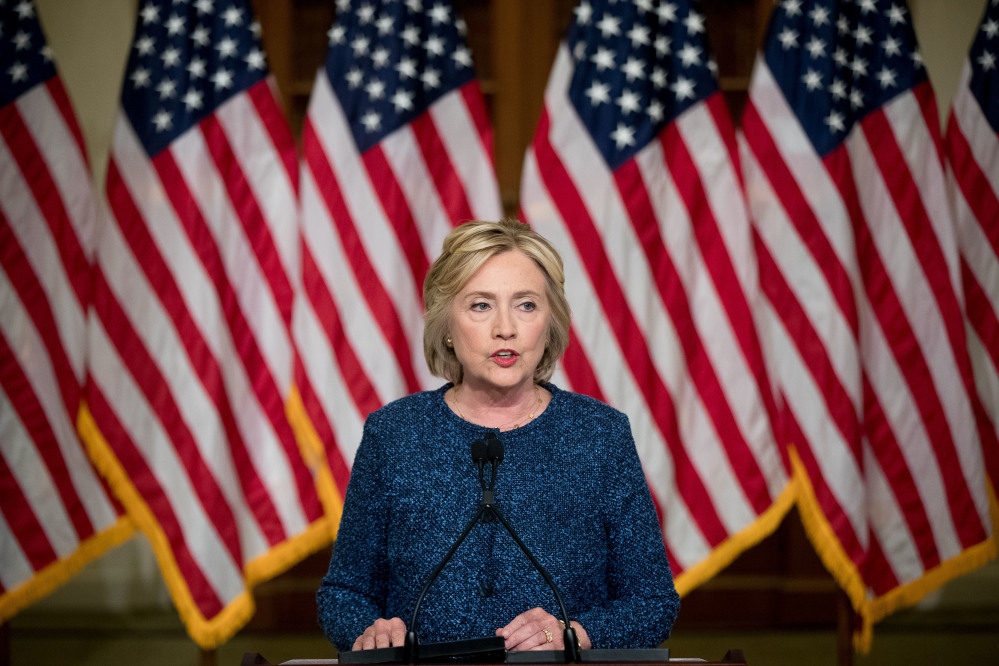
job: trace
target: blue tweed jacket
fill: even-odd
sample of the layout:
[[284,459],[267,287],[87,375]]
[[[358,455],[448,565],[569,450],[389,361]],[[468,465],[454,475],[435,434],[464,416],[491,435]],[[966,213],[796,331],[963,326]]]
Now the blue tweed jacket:
[[[538,418],[516,430],[498,434],[506,447],[496,482],[496,505],[560,587],[571,618],[585,627],[594,648],[655,647],[667,638],[680,607],[654,509],[626,416],[599,401],[549,385],[553,401]],[[369,416],[354,462],[338,535],[328,571],[317,594],[319,621],[329,639],[341,650],[350,650],[355,639],[378,618],[400,617],[408,624],[418,591],[477,509],[481,497],[477,473],[470,458],[470,443],[489,431],[458,418],[443,401],[447,385],[436,390],[414,394],[387,405]],[[476,526],[426,595],[418,615],[418,634],[422,643],[490,636],[523,611],[539,606],[561,618],[553,593],[500,523],[494,519]]]

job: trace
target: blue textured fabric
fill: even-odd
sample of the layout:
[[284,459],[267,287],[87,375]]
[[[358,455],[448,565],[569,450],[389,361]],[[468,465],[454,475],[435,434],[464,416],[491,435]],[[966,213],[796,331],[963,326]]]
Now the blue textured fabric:
[[[599,401],[547,385],[553,400],[539,417],[521,428],[499,434],[506,448],[496,483],[496,505],[560,587],[571,618],[584,626],[595,648],[656,647],[669,636],[679,605],[656,516],[626,416]],[[478,508],[481,493],[469,446],[489,430],[459,419],[443,401],[448,384],[437,390],[413,394],[370,414],[354,464],[330,566],[317,595],[319,621],[329,639],[341,650],[350,650],[356,638],[379,617],[400,617],[408,624],[417,592]],[[539,606],[560,618],[555,597],[499,522],[478,523],[426,595],[418,615],[418,635],[423,643],[491,636],[520,613]]]

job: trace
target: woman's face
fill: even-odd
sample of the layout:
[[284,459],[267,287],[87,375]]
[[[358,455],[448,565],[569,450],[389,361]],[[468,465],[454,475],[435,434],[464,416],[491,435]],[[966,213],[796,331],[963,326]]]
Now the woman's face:
[[452,302],[451,335],[454,351],[463,369],[463,383],[469,388],[487,390],[532,388],[535,369],[541,360],[546,344],[550,315],[544,274],[533,261],[520,251],[511,250],[490,258],[474,273]]

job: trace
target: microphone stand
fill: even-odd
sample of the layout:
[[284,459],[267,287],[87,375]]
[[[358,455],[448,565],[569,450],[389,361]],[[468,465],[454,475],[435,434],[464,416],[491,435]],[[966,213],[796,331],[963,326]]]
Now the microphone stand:
[[[563,639],[566,663],[576,663],[580,661],[579,643],[575,630],[571,625],[569,616],[562,594],[547,570],[536,558],[498,508],[495,499],[495,487],[498,465],[503,461],[503,443],[493,432],[485,434],[485,440],[477,440],[471,444],[472,459],[478,471],[482,495],[479,507],[460,535],[443,558],[434,569],[418,595],[404,643],[403,654],[407,663],[414,663],[419,655],[419,641],[416,631],[418,612],[423,599],[432,584],[477,523],[488,513],[494,515],[504,527],[553,592],[564,622]],[[486,461],[491,466],[490,480],[487,487],[484,476],[484,468]]]
[[424,597],[433,583],[459,547],[467,537],[471,530],[484,514],[486,510],[486,504],[481,504],[478,510],[467,524],[460,536],[451,547],[445,556],[438,564],[432,572],[428,580],[421,589],[416,601],[410,623],[405,638],[403,654],[405,663],[413,664],[418,654],[419,642],[416,631],[417,614]]
[[487,444],[487,456],[492,464],[492,482],[488,491],[484,489],[480,512],[486,510],[498,519],[553,592],[563,618],[564,627],[563,638],[566,663],[576,663],[580,661],[579,646],[578,640],[575,630],[571,625],[569,615],[562,594],[549,573],[522,540],[517,532],[504,517],[495,503],[493,489],[495,482],[496,468],[503,458],[503,443],[491,432],[486,434]]
[[472,529],[485,514],[494,501],[494,489],[496,477],[496,463],[492,462],[492,472],[490,486],[486,487],[484,476],[484,464],[488,457],[488,446],[484,440],[478,439],[471,444],[472,459],[478,471],[482,499],[477,511],[468,522],[459,537],[452,545],[442,560],[438,563],[421,589],[417,597],[405,637],[402,654],[404,663],[415,664],[419,658],[420,646],[419,640],[416,630],[418,613],[424,597],[429,589],[460,546],[468,536]]
[[[492,655],[503,648],[503,638],[493,637],[450,643],[428,644],[422,655],[417,630],[418,613],[423,600],[429,589],[474,527],[487,513],[494,514],[553,592],[563,618],[564,627],[563,634],[565,664],[581,662],[581,653],[576,632],[572,626],[562,594],[549,573],[540,563],[496,506],[495,497],[495,485],[498,465],[503,460],[503,443],[491,431],[482,439],[474,441],[471,445],[472,458],[478,472],[482,495],[479,507],[445,555],[433,570],[417,596],[402,648],[392,648],[340,654],[340,663],[345,664],[398,663],[415,664],[423,660],[462,654],[467,662],[469,654]],[[484,477],[484,467],[486,462],[490,464],[491,472],[488,487]]]

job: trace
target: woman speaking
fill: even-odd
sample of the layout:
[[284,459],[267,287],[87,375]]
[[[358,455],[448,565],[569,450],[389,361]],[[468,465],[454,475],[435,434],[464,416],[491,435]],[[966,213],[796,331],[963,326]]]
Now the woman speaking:
[[[667,638],[680,607],[654,508],[626,416],[597,400],[560,389],[549,381],[568,343],[570,321],[561,257],[545,239],[518,221],[464,223],[451,231],[424,282],[424,351],[431,373],[448,381],[440,388],[407,396],[369,414],[353,466],[330,566],[317,594],[319,621],[331,642],[342,651],[402,645],[415,597],[476,510],[482,494],[470,453],[470,444],[492,432],[504,442],[503,462],[495,480],[495,503],[561,591],[581,648],[654,648]],[[508,650],[562,649],[563,633],[553,592],[500,522],[492,518],[476,525],[428,590],[418,611],[421,643],[501,636]]]

